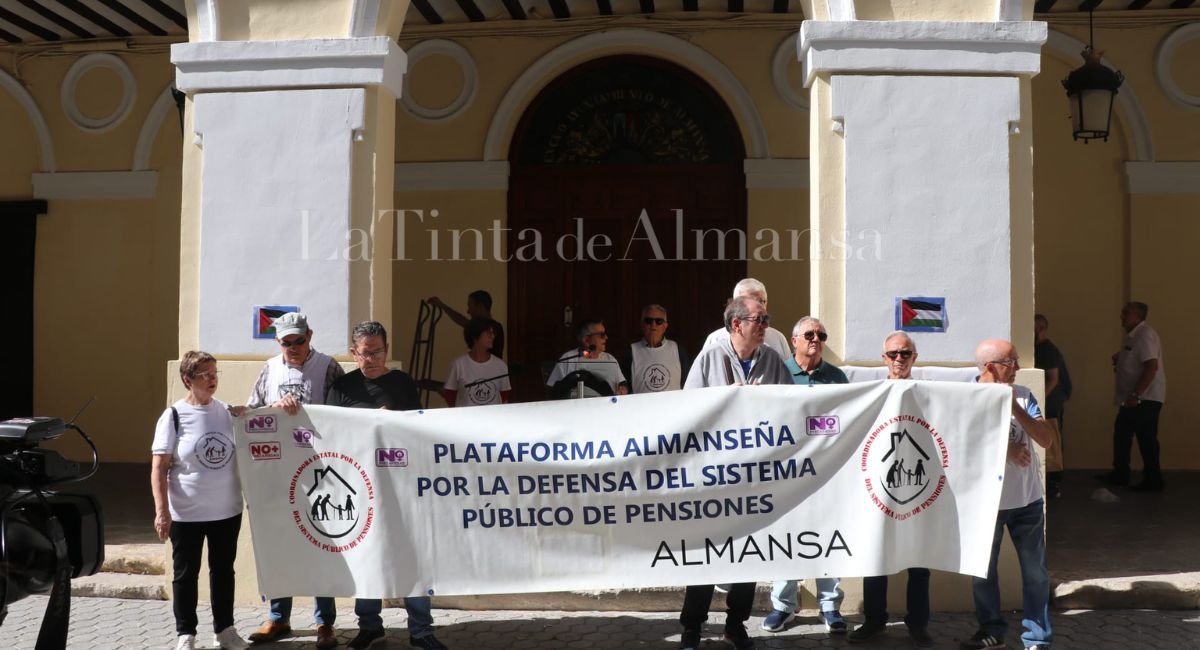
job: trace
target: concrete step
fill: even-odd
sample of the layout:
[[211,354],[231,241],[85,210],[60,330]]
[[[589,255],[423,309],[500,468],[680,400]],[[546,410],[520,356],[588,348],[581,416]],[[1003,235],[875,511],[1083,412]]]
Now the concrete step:
[[1200,609],[1200,572],[1065,580],[1053,585],[1052,605],[1059,609]]
[[135,600],[168,600],[169,596],[166,579],[161,575],[144,575],[121,573],[101,573],[91,576],[81,577],[72,581],[72,596],[112,598]]
[[105,545],[105,560],[101,568],[101,572],[150,575],[162,575],[166,574],[167,552],[165,544],[118,544],[120,545]]

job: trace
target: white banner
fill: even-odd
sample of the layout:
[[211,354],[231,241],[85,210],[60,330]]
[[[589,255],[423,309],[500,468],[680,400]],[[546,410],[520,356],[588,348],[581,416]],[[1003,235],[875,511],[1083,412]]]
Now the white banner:
[[1004,470],[1012,399],[1008,386],[914,381],[876,382],[836,386],[743,386],[555,402],[402,412],[310,406],[292,418],[276,410],[258,410],[238,420],[238,463],[252,528],[260,589],[266,596],[307,595],[389,597],[638,588],[828,576],[878,576],[914,566],[985,576]]

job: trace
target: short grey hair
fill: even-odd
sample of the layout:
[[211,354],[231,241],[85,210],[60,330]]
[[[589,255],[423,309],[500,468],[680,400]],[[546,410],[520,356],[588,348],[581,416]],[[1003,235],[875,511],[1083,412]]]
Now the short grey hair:
[[813,323],[821,327],[821,329],[825,329],[823,323],[817,318],[813,316],[804,316],[796,322],[792,330],[792,335],[793,337],[801,335],[802,326],[806,323]]
[[767,297],[767,291],[765,285],[759,280],[752,278],[746,278],[739,281],[734,287],[732,297],[735,298],[747,296],[754,294],[761,294],[765,300]]
[[904,338],[908,343],[908,345],[913,352],[916,353],[917,349],[915,342],[907,332],[900,330],[896,330],[889,334],[884,341],[884,347],[886,348],[886,343],[894,338]]
[[654,303],[646,305],[642,310],[641,315],[642,318],[646,317],[646,315],[652,311],[661,311],[664,315],[664,317],[668,317],[668,310],[661,305]]
[[1139,318],[1142,320],[1147,320],[1149,307],[1146,303],[1138,301],[1130,301],[1125,306],[1125,308],[1138,314]]
[[750,309],[746,301],[753,299],[743,296],[732,298],[729,300],[724,311],[723,317],[726,330],[732,333],[732,321],[735,317],[739,320],[744,320],[750,316]]
[[362,340],[374,336],[379,336],[385,345],[387,345],[387,334],[386,330],[382,324],[376,321],[363,321],[355,326],[352,332],[352,341],[355,345]]

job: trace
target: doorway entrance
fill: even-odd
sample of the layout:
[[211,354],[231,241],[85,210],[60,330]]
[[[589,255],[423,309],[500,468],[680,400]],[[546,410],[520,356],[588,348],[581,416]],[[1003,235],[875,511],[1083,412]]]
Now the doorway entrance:
[[657,302],[669,310],[669,335],[694,356],[708,333],[720,325],[720,313],[733,285],[745,275],[746,200],[743,144],[734,118],[718,95],[701,79],[674,64],[646,57],[618,56],[588,62],[562,75],[541,92],[521,119],[510,150],[511,174],[508,210],[508,301],[509,359],[516,400],[544,399],[543,368],[576,344],[575,331],[584,320],[604,319],[609,334],[608,351],[619,359],[629,356],[629,344],[640,338],[639,320],[642,306]]
[[5,317],[0,324],[0,338],[17,343],[10,350],[10,370],[0,376],[0,420],[33,415],[34,271],[37,215],[47,213],[47,202],[42,200],[25,201],[0,201],[0,240],[6,242],[5,253],[0,259],[0,276],[5,279],[0,285],[0,303],[5,306]]

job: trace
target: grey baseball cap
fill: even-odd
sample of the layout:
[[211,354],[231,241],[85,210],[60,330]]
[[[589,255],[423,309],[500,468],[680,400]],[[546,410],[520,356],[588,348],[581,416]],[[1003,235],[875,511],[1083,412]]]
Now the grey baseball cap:
[[288,312],[274,320],[275,336],[277,340],[281,340],[290,335],[306,335],[309,330],[306,314],[298,312]]

